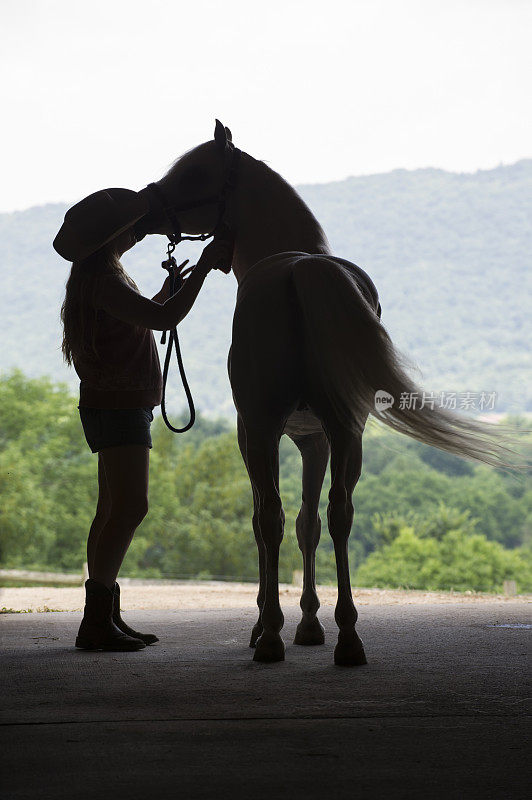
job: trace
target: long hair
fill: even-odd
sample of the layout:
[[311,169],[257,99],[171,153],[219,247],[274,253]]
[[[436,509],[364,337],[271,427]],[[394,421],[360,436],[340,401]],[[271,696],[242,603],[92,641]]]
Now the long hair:
[[64,360],[70,365],[83,358],[97,358],[96,339],[98,312],[95,302],[96,295],[102,279],[109,275],[116,275],[133,288],[137,290],[136,284],[126,272],[120,262],[115,240],[84,259],[73,262],[67,283],[65,295],[60,314],[63,327],[62,350]]

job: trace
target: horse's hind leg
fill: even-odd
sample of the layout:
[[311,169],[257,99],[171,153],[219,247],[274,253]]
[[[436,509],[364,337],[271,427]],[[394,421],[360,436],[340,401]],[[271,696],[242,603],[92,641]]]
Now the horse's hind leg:
[[329,444],[324,432],[297,437],[291,437],[301,453],[303,465],[302,485],[302,504],[296,522],[296,531],[298,543],[303,556],[304,575],[303,582],[303,590],[300,602],[302,618],[297,628],[294,643],[300,645],[316,645],[324,643],[324,630],[316,615],[320,605],[316,590],[315,571],[315,556],[320,537],[321,523],[318,511],[321,490],[329,456]]
[[328,518],[329,530],[333,541],[337,566],[338,584],[338,597],[335,613],[335,619],[339,627],[339,634],[334,656],[335,664],[345,666],[353,666],[367,663],[362,643],[356,632],[355,627],[358,616],[352,597],[350,581],[348,557],[348,540],[353,519],[352,493],[361,473],[362,459],[362,435],[353,433],[347,429],[334,427],[334,431],[328,430],[331,447],[331,487],[329,495]]
[[[258,503],[255,497],[255,492],[253,489],[253,502],[254,506],[252,524],[258,552],[259,574],[259,586],[257,598],[257,603],[259,610],[258,620],[252,630],[249,647],[255,647],[257,641],[263,630],[261,615],[264,602],[266,582],[266,553],[263,541],[260,532],[258,518]],[[242,457],[247,469],[247,451],[245,429],[241,417],[238,415],[237,425],[238,443]]]
[[280,545],[283,537],[284,525],[284,517],[279,490],[279,464],[278,451],[280,434],[275,433],[275,428],[266,423],[250,429],[244,420],[246,444],[246,463],[253,489],[256,513],[256,520],[265,551],[265,585],[264,600],[261,614],[262,632],[256,643],[256,647],[253,659],[262,662],[271,662],[284,660],[285,649],[280,633],[284,623],[284,619],[279,602],[278,570]]

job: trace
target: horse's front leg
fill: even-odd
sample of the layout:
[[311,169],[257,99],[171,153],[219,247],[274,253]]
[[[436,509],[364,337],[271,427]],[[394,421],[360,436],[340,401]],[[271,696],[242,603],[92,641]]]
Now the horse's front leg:
[[298,437],[291,437],[301,453],[303,465],[302,486],[302,504],[296,522],[296,531],[298,543],[303,556],[304,577],[303,582],[303,590],[300,602],[302,618],[297,628],[294,643],[300,645],[315,645],[324,643],[324,630],[316,615],[320,605],[316,589],[315,570],[315,556],[321,533],[321,522],[318,511],[321,490],[329,456],[329,444],[324,432]]
[[278,568],[279,564],[279,551],[284,529],[284,517],[278,485],[279,466],[278,461],[278,448],[279,438],[273,433],[269,436],[262,428],[251,431],[246,427],[246,462],[254,493],[256,520],[264,549],[265,569],[265,582],[264,600],[261,614],[262,632],[256,643],[256,647],[253,660],[263,662],[272,662],[284,660],[285,648],[280,633],[284,623],[284,619],[279,602]]

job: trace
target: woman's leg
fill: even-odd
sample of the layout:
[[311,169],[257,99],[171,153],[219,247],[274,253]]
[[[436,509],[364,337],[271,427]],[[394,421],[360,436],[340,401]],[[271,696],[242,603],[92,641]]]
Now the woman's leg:
[[97,536],[92,556],[92,566],[89,561],[90,577],[112,590],[121,565],[135,531],[148,512],[149,447],[143,445],[130,445],[105,448],[99,452],[99,465],[102,464],[107,489],[108,507],[103,500],[102,509],[108,508],[108,515]]
[[93,577],[94,565],[94,558],[99,537],[102,530],[108,519],[110,511],[110,501],[102,455],[98,452],[98,498],[96,512],[90,530],[87,543],[87,555],[88,573],[90,577]]

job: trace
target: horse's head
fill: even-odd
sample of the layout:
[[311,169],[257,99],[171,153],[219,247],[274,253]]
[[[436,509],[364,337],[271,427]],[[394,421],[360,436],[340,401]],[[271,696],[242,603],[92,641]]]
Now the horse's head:
[[161,180],[141,191],[149,197],[150,211],[137,227],[137,239],[148,233],[159,233],[170,236],[180,233],[194,235],[210,233],[225,217],[228,190],[232,184],[234,177],[231,173],[235,154],[230,131],[217,120],[213,139],[194,148],[179,158]]
[[179,158],[161,180],[148,186],[139,193],[148,200],[150,211],[135,226],[137,241],[148,233],[165,233],[175,244],[182,238],[207,238],[213,232],[233,244],[231,266],[238,281],[256,261],[278,252],[298,251],[312,253],[329,253],[329,246],[324,233],[315,217],[297,193],[280,175],[263,163],[234,147],[230,131],[217,120],[213,139],[194,148]]

